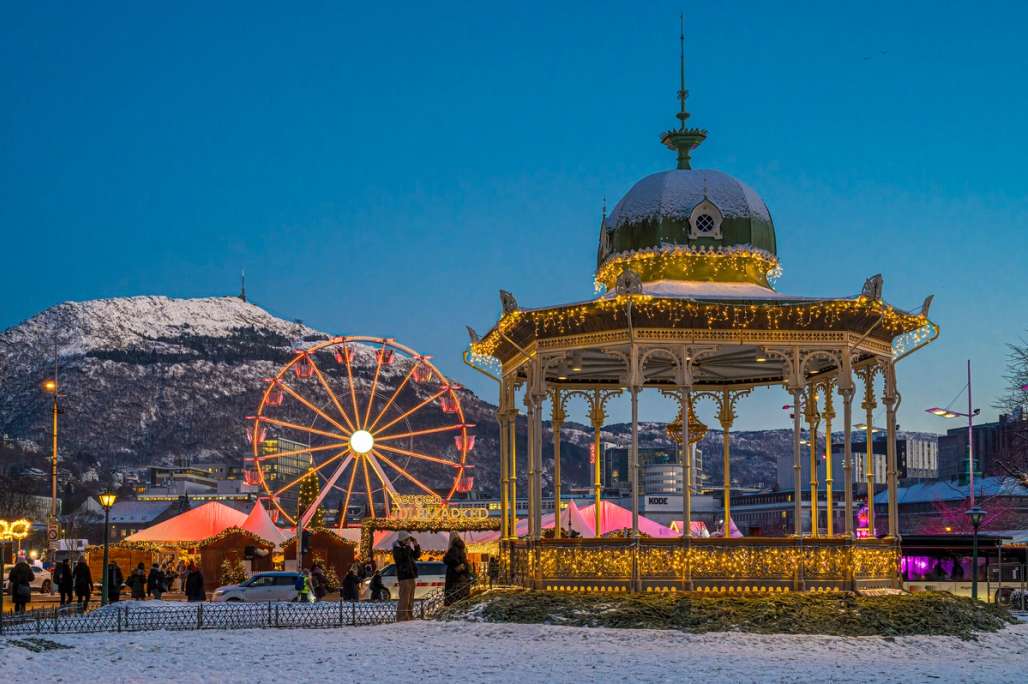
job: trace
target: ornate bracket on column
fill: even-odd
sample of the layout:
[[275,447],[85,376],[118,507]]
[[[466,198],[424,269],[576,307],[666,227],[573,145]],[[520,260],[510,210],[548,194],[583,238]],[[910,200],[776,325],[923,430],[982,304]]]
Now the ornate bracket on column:
[[730,537],[731,531],[730,500],[731,486],[730,463],[730,430],[736,417],[735,403],[741,398],[750,394],[751,390],[733,391],[725,390],[719,393],[713,392],[701,392],[693,395],[695,401],[708,397],[718,405],[718,420],[722,430],[723,472],[723,506],[724,512],[722,526],[723,537]]
[[868,526],[868,533],[870,537],[876,536],[875,506],[874,501],[875,475],[873,447],[874,417],[874,411],[877,406],[874,391],[874,379],[881,369],[875,364],[869,364],[859,367],[856,372],[863,382],[864,389],[861,407],[865,412],[865,438],[866,442],[864,460],[866,495]]

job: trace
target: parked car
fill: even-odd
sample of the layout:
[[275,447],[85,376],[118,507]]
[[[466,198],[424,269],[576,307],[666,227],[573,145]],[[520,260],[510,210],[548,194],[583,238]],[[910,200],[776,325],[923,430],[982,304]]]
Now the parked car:
[[216,589],[213,594],[212,601],[219,602],[256,602],[279,601],[292,601],[296,599],[297,593],[295,586],[299,573],[286,571],[271,571],[256,573],[248,579],[238,584],[222,586]]
[[[34,576],[34,578],[30,586],[32,590],[45,594],[51,593],[52,585],[52,575],[49,571],[39,566],[31,566]],[[3,581],[3,592],[9,593],[9,584],[7,576],[13,566],[8,563],[5,567],[6,572]]]
[[[444,587],[445,581],[446,566],[443,562],[423,561],[417,562],[418,576],[416,580],[414,598],[421,598]],[[389,564],[381,572],[384,589],[384,599],[388,600],[398,598],[398,583],[395,564]],[[370,577],[363,582],[362,589],[362,598],[370,598]]]

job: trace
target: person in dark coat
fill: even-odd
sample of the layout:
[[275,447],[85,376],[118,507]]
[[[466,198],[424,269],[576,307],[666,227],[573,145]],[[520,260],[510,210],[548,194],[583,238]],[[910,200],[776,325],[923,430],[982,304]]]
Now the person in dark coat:
[[131,590],[131,595],[134,600],[146,600],[146,583],[147,573],[144,565],[141,561],[134,571],[133,570],[128,580],[128,584]]
[[73,590],[74,584],[72,574],[72,569],[68,560],[64,558],[55,568],[53,576],[53,582],[58,588],[60,596],[60,606],[64,606],[71,603],[73,594]]
[[124,576],[118,565],[114,561],[110,561],[107,570],[107,601],[111,603],[119,601],[121,589],[124,583]]
[[205,601],[206,597],[204,586],[204,579],[200,570],[196,564],[191,562],[188,567],[185,584],[185,592],[187,601],[194,602],[200,602]]
[[449,605],[468,596],[470,584],[470,573],[465,544],[457,533],[450,531],[449,548],[443,558],[446,569],[444,588],[444,605]]
[[8,577],[9,589],[14,605],[14,612],[25,612],[27,604],[31,601],[31,584],[34,579],[34,573],[26,561],[22,559],[17,562],[11,569]]
[[164,574],[156,562],[152,564],[146,580],[146,594],[160,601],[164,590]]
[[358,572],[360,565],[354,562],[349,569],[342,582],[341,595],[341,599],[345,601],[358,601],[359,597],[361,580]]
[[80,610],[84,611],[87,607],[93,587],[93,582],[90,570],[85,558],[80,558],[77,563],[73,571],[73,575],[74,589]]
[[421,550],[416,540],[406,531],[400,531],[392,549],[398,583],[398,595],[396,622],[413,619],[413,604],[416,581],[418,574],[416,561],[420,558]]
[[370,595],[370,599],[373,601],[380,601],[384,599],[385,588],[380,571],[375,570],[371,577],[369,585]]
[[310,568],[312,590],[317,601],[322,600],[329,591],[328,580],[323,570],[319,564],[315,563]]

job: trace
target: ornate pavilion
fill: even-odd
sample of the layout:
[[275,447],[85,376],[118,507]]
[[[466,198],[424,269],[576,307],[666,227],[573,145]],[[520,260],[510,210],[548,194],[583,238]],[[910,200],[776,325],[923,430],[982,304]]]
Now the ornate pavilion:
[[[662,134],[662,142],[677,154],[677,168],[649,175],[635,184],[600,223],[594,299],[557,306],[523,309],[509,292],[501,292],[502,317],[482,338],[471,331],[470,364],[491,370],[500,383],[499,404],[503,567],[509,581],[529,587],[627,591],[678,589],[783,590],[846,589],[897,586],[899,571],[896,427],[901,396],[896,383],[896,363],[938,337],[938,327],[928,319],[929,296],[919,311],[901,311],[883,300],[881,275],[869,277],[858,295],[838,298],[789,296],[773,289],[780,269],[773,220],[762,198],[748,186],[722,171],[692,169],[691,156],[708,132],[687,126],[684,56],[677,127]],[[595,436],[594,498],[600,511],[600,434],[610,397],[626,394],[631,403],[630,473],[633,528],[628,538],[562,538],[559,524],[546,536],[542,524],[542,466],[544,405],[549,404],[554,449],[553,495],[560,502],[560,429],[571,397],[586,400]],[[683,474],[683,529],[692,529],[692,446],[705,428],[693,415],[697,402],[713,402],[722,432],[723,522],[720,536],[650,539],[639,533],[639,393],[645,389],[658,390],[678,405],[678,419],[668,429],[678,442]],[[793,415],[793,534],[779,537],[731,537],[731,430],[741,400],[757,387],[780,387],[788,393]],[[880,399],[886,418],[888,520],[881,538],[854,529],[853,458],[867,459],[869,510],[873,516],[872,413]],[[844,435],[844,509],[842,530],[834,522],[831,439],[826,442],[824,482],[819,482],[817,439],[804,450],[803,427],[831,435],[839,407]],[[528,535],[517,538],[517,451],[515,427],[521,394],[527,418]],[[866,419],[868,454],[851,454],[854,401],[858,397]],[[810,458],[809,481],[801,482],[802,458]],[[802,490],[809,488],[809,515],[804,516]],[[820,516],[822,495],[829,514]]]

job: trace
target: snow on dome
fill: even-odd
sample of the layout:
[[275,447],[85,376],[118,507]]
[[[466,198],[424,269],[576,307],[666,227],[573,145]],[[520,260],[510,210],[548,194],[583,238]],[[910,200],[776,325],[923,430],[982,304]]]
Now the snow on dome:
[[694,207],[706,198],[715,204],[726,218],[756,218],[771,224],[771,216],[765,204],[758,194],[747,185],[727,174],[716,170],[696,169],[674,169],[653,174],[644,178],[635,184],[614,208],[607,220],[607,229],[620,227],[625,224],[662,217],[687,220]]

